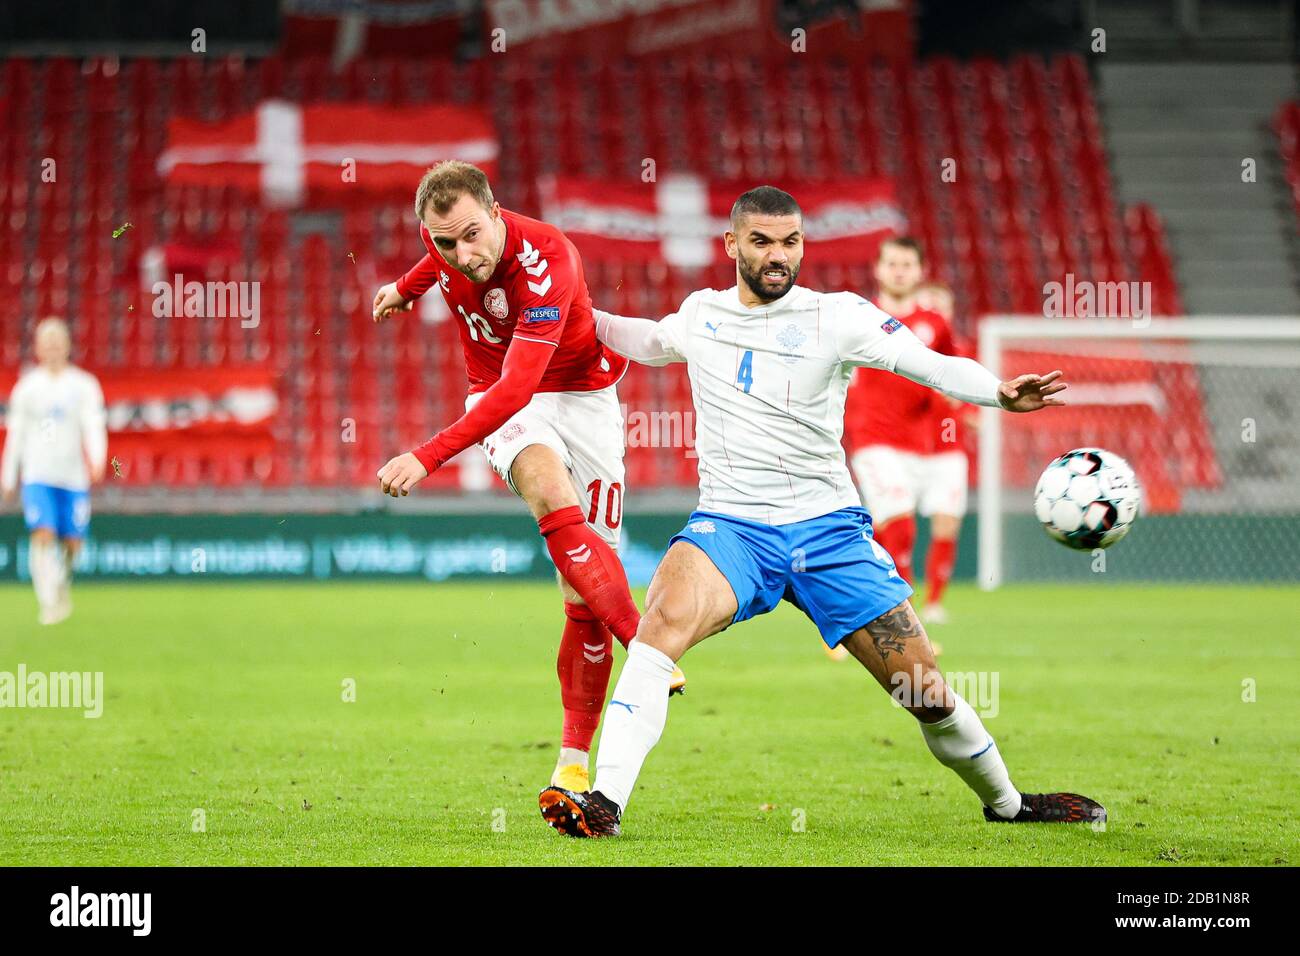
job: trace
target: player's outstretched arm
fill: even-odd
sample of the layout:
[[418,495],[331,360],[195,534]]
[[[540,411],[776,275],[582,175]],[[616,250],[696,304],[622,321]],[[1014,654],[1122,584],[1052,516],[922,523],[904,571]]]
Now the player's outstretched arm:
[[479,400],[457,421],[414,450],[391,459],[377,473],[383,493],[397,497],[407,495],[416,484],[465,449],[481,441],[498,429],[527,404],[534,394],[555,350],[555,343],[525,339],[517,336],[512,340],[503,363],[501,378],[487,389]]
[[411,311],[415,301],[438,283],[442,265],[441,261],[432,255],[433,247],[426,228],[421,224],[420,232],[421,238],[429,252],[425,255],[407,272],[394,282],[381,287],[377,293],[372,308],[372,314],[375,322],[380,322],[399,311]]
[[627,317],[593,309],[598,339],[614,351],[640,364],[652,366],[662,366],[681,359],[665,345],[661,333],[661,323],[650,319]]
[[375,322],[380,322],[400,311],[410,311],[414,305],[414,299],[406,300],[398,290],[398,284],[394,282],[382,286],[376,293],[372,307],[372,315]]
[[946,355],[930,350],[917,340],[899,351],[894,368],[896,373],[937,390],[960,401],[992,407],[1000,407],[1013,412],[1030,412],[1049,406],[1058,406],[1066,404],[1055,396],[1066,388],[1066,384],[1059,381],[1063,373],[1058,370],[1045,375],[1027,374],[1001,383],[994,374],[972,359]]

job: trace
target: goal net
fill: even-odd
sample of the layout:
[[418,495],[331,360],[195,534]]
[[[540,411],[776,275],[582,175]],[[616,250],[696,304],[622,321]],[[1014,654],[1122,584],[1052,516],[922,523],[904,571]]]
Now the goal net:
[[[989,317],[980,326],[980,360],[1002,378],[1060,368],[1065,372],[1067,407],[1022,416],[982,408],[979,420],[979,583],[986,590],[1007,582],[1088,580],[1099,574],[1112,581],[1294,581],[1300,578],[1300,319],[1228,317],[1145,321]],[[1084,445],[1105,448],[1127,458],[1143,487],[1143,505],[1129,535],[1106,552],[1073,551],[1050,539],[1033,514],[1033,492],[1039,474],[1054,457]]]

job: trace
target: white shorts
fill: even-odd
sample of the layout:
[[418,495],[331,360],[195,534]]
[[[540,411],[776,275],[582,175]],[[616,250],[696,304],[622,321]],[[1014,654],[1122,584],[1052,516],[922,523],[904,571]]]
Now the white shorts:
[[863,448],[852,455],[851,464],[874,524],[878,526],[895,517],[916,511],[927,517],[937,514],[961,516],[965,514],[967,502],[968,460],[964,452],[956,450],[927,455],[904,451],[889,446],[876,445]]
[[[542,444],[556,452],[568,471],[587,521],[609,545],[617,551],[621,533],[625,481],[624,458],[624,424],[615,386],[588,392],[537,392],[528,404],[480,444],[494,472],[517,494],[509,473],[516,457],[528,446]],[[467,397],[467,411],[481,397],[480,393]]]

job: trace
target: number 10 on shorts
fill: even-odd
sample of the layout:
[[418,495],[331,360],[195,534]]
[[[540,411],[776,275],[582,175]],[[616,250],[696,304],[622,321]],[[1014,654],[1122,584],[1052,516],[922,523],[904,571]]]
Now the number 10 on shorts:
[[[604,521],[607,528],[612,529],[617,529],[621,522],[621,517],[623,490],[620,481],[609,484],[604,500]],[[603,483],[601,479],[595,479],[587,487],[591,503],[587,519],[588,524],[596,525],[602,500],[601,495]]]

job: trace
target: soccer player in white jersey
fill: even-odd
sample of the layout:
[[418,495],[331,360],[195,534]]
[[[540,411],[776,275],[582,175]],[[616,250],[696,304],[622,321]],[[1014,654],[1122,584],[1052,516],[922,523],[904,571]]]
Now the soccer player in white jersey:
[[90,522],[89,486],[104,477],[107,437],[102,389],[93,375],[70,364],[70,336],[65,322],[52,316],[38,323],[35,334],[35,351],[38,364],[20,377],[12,392],[7,411],[7,437],[0,466],[0,488],[6,501],[15,498],[21,481],[22,506],[30,538],[29,569],[40,609],[38,620],[43,624],[56,624],[71,615],[70,588],[72,569]]
[[724,291],[699,290],[661,322],[597,313],[597,336],[615,351],[645,365],[686,362],[695,406],[700,483],[700,506],[673,540],[651,583],[643,616],[605,714],[593,788],[580,793],[552,786],[539,795],[544,819],[569,836],[615,836],[643,762],[664,731],[668,685],[676,661],[696,643],[741,621],[772,610],[784,598],[813,620],[827,646],[843,645],[916,718],[931,753],[976,792],[990,821],[1077,822],[1105,820],[1104,808],[1089,798],[1069,793],[1023,794],[1013,785],[998,749],[973,709],[942,680],[927,636],[908,600],[912,592],[886,551],[873,540],[870,515],[861,507],[840,443],[846,389],[854,366],[888,369],[964,401],[1024,413],[1060,404],[1061,372],[1022,375],[1003,383],[976,362],[931,351],[900,322],[853,293],[820,293],[795,285],[803,252],[802,214],[793,196],[767,185],[742,194],[733,207],[724,245],[737,264],[737,285]]

